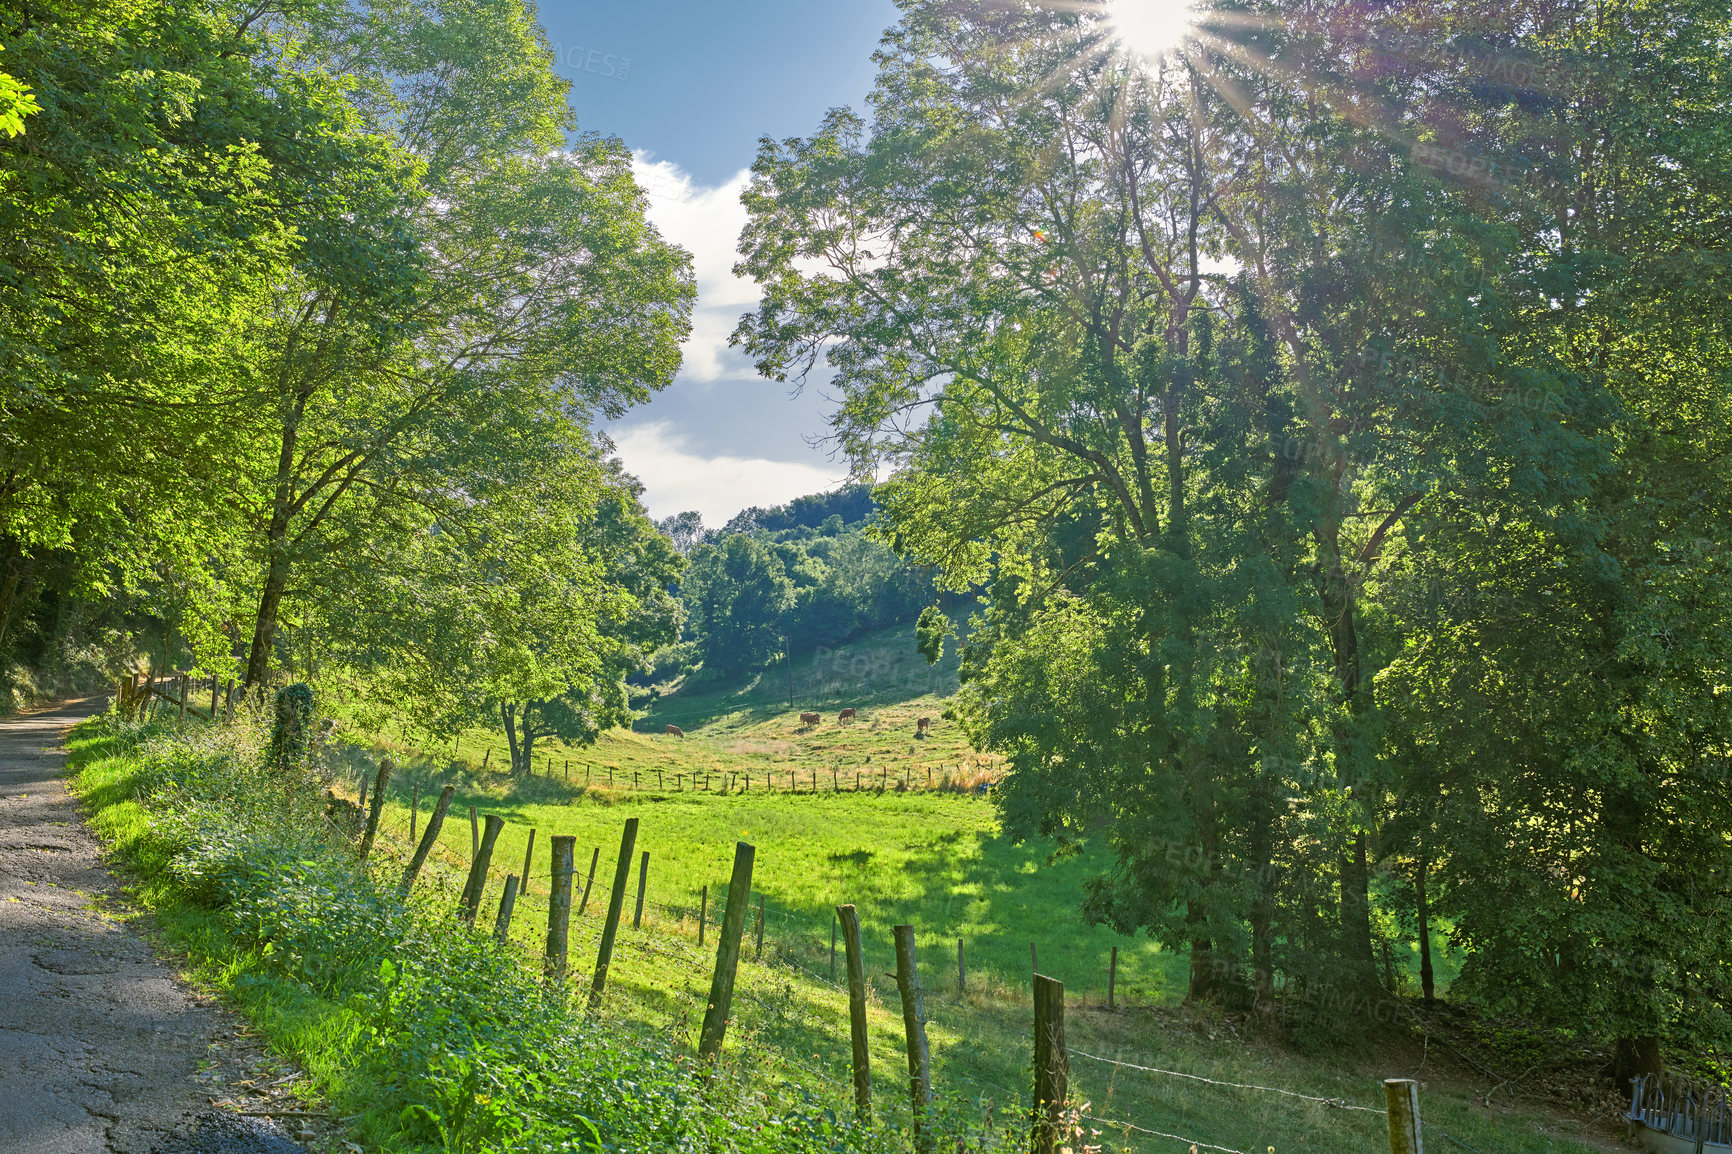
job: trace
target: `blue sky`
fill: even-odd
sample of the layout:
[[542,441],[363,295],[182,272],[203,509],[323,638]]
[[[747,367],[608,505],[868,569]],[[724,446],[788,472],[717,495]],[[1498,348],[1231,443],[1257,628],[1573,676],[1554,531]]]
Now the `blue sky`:
[[714,526],[748,505],[772,504],[831,486],[845,474],[845,465],[807,442],[825,429],[826,404],[820,387],[792,399],[786,386],[762,380],[725,342],[740,314],[756,302],[755,288],[732,277],[733,249],[744,215],[737,198],[761,136],[807,135],[831,106],[861,105],[874,75],[870,55],[897,13],[891,0],[736,0],[732,3],[644,0],[605,4],[547,1],[540,12],[582,127],[620,136],[638,157],[639,179],[650,192],[652,221],[694,255],[700,296],[684,368],[674,385],[609,428],[627,466],[645,482],[645,503],[656,517],[695,507]]

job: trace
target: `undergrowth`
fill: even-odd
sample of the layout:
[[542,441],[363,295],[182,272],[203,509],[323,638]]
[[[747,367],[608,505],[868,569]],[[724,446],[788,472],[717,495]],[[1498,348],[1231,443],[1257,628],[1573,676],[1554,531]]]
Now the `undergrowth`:
[[[682,1039],[585,1016],[564,987],[546,982],[511,948],[457,922],[448,896],[435,883],[404,899],[388,866],[358,863],[348,841],[324,820],[323,781],[313,772],[291,779],[262,767],[260,731],[248,724],[177,732],[108,715],[85,723],[73,738],[75,783],[97,830],[137,877],[136,892],[189,953],[197,972],[223,990],[273,1043],[297,1057],[334,1112],[352,1117],[355,1138],[385,1151],[886,1151],[907,1148],[909,1136],[888,1123],[874,1125],[755,1086],[742,1071],[700,1065]],[[978,1117],[940,1107],[935,1126],[948,1149],[959,1140],[983,1149]],[[994,1138],[1017,1145],[1015,1118],[1005,1118]]]

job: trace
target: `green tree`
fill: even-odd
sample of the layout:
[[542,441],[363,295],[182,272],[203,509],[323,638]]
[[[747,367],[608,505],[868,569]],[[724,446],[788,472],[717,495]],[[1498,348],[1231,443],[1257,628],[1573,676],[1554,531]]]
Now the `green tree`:
[[[443,481],[452,445],[476,444],[465,430],[485,426],[503,409],[616,415],[672,380],[693,294],[688,256],[664,242],[645,219],[645,199],[631,177],[629,154],[619,140],[585,136],[568,141],[567,86],[553,74],[551,52],[528,7],[475,0],[430,0],[412,8],[351,6],[329,27],[313,27],[304,52],[363,69],[356,82],[374,123],[422,172],[395,212],[375,223],[413,246],[386,292],[342,279],[310,277],[285,286],[264,378],[271,383],[273,419],[262,435],[272,474],[250,515],[260,577],[247,681],[259,682],[269,669],[279,611],[298,571],[346,543],[334,528],[369,512],[375,533],[389,530],[395,507],[427,500]],[[482,438],[489,451],[517,452],[512,440]],[[500,111],[497,117],[476,117],[477,107]]]
[[784,614],[795,602],[795,587],[774,547],[754,534],[725,534],[717,544],[701,546],[692,552],[680,595],[688,613],[688,632],[696,640],[704,674],[711,678],[734,677],[761,666],[782,651]]
[[[271,322],[274,295],[296,258],[340,221],[358,215],[400,176],[390,155],[353,116],[327,75],[287,66],[228,4],[65,4],[51,1],[0,16],[10,67],[39,103],[28,134],[0,143],[0,375],[0,547],[8,576],[0,597],[0,636],[7,632],[14,610],[45,580],[88,602],[164,582],[186,596],[188,632],[199,635],[207,658],[228,648],[216,632],[229,602],[224,566],[240,553],[229,511],[253,464],[249,416],[260,400],[258,346]],[[391,260],[378,244],[347,237],[351,271]]]

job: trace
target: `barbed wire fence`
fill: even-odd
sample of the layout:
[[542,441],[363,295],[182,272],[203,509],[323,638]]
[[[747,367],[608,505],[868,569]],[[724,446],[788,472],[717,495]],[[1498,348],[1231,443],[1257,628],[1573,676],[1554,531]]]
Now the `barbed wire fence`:
[[[794,1055],[791,1041],[801,1035],[835,1034],[838,1014],[877,1013],[879,1030],[865,1029],[870,1054],[854,1056],[851,1064],[870,1060],[869,1083],[894,1083],[901,1056],[885,1038],[895,1009],[872,981],[867,983],[864,1011],[853,1006],[850,988],[833,979],[823,959],[835,957],[836,926],[796,909],[766,907],[764,895],[748,888],[748,906],[736,940],[731,981],[741,1008],[733,1013],[735,1061],[747,1061],[811,1093],[844,1096],[855,1087],[841,1068],[823,1068]],[[1036,973],[1036,1046],[1029,1068],[1037,1073],[1032,1094],[957,1072],[945,1076],[955,1097],[962,1081],[988,1092],[974,1097],[983,1110],[1027,1108],[1034,1154],[1050,1154],[1066,1147],[1092,1149],[1089,1140],[1114,1136],[1125,1151],[1143,1139],[1221,1154],[1255,1153],[1175,1132],[1141,1118],[1117,1117],[1068,1101],[1069,1066],[1073,1059],[1113,1070],[1240,1094],[1257,1094],[1385,1120],[1394,1152],[1410,1149],[1398,1144],[1409,1131],[1418,1151],[1417,1083],[1396,1079],[1385,1084],[1388,1102],[1406,1094],[1410,1109],[1374,1108],[1338,1097],[1207,1076],[1063,1046],[1062,1028],[1042,1046],[1042,983],[1058,989],[1057,1011],[1062,1022],[1063,986]],[[576,863],[569,921],[566,950],[580,954],[598,952],[607,936],[608,911],[618,905],[617,921],[630,920],[630,930],[619,934],[607,966],[620,982],[679,984],[685,1008],[704,1004],[706,968],[727,961],[727,945],[720,940],[727,918],[727,894],[702,895],[697,902],[663,901],[647,893],[647,867],[604,870],[605,849],[597,849],[588,868]],[[540,924],[553,908],[550,874],[544,871],[520,880],[510,938],[533,963]],[[921,1135],[920,1097],[892,1092],[874,1095],[891,1108],[880,1115]],[[915,1053],[912,1023],[918,1018],[921,1055],[925,1055],[925,1010],[908,1011],[911,985],[917,1006],[928,990],[897,974],[910,1055]],[[440,890],[448,897],[450,875],[467,874],[473,862],[436,839],[428,857],[447,878]],[[488,879],[519,871],[514,862],[487,868]],[[391,832],[406,840],[414,821],[397,819]],[[806,984],[800,997],[787,979],[795,974]],[[1439,1135],[1472,1154],[1474,1149],[1442,1131]],[[1038,1074],[1062,1069],[1057,1082]],[[690,1031],[689,1016],[674,1027]]]

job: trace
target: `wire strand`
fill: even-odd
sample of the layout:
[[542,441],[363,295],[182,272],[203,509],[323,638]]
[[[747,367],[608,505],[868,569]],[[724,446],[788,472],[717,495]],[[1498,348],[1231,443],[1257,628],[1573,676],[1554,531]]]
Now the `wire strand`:
[[1079,1050],[1067,1048],[1067,1053],[1113,1066],[1190,1080],[1217,1086],[1273,1093],[1319,1103],[1332,1108],[1369,1113],[1386,1116],[1388,1111],[1351,1104],[1344,1099],[1310,1095],[1278,1088],[1255,1085],[1217,1081],[1203,1076],[1176,1071],[1150,1067],[1104,1058]]
[[1171,1133],[1151,1129],[1127,1122],[1103,1119],[1096,1116],[1084,1114],[1079,1116],[1083,1119],[1103,1126],[1124,1129],[1169,1139],[1185,1144],[1189,1144],[1193,1149],[1218,1151],[1224,1154],[1246,1154],[1246,1152],[1204,1142]]

